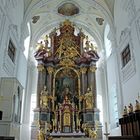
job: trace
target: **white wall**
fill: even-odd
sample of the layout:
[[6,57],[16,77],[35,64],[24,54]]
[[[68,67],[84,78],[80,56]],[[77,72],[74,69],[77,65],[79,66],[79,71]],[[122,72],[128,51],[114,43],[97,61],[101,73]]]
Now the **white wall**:
[[[24,0],[1,0],[0,7],[0,61],[0,80],[2,76],[3,77],[13,77],[18,80],[20,84],[21,84],[25,91],[26,87],[27,71],[27,64],[28,66],[27,60],[24,54],[24,39],[29,36],[29,32],[27,27],[27,29],[24,33],[24,35],[21,33],[23,33],[22,29],[24,13]],[[11,109],[7,106],[12,106],[12,97],[11,97],[11,101],[6,104],[3,104],[1,110],[5,112],[3,117],[4,117],[2,121],[0,121],[0,135],[11,135],[15,136],[17,140],[19,140],[21,135],[23,135],[23,133],[21,134],[21,130],[25,132],[29,126],[25,127],[25,124],[21,129],[19,124],[16,124],[12,122],[12,110],[9,111],[8,109]],[[16,49],[16,53],[15,62],[13,63],[9,57],[7,52],[9,40],[10,39],[12,40],[14,44]],[[9,112],[10,119],[6,120],[5,119],[6,112]],[[12,93],[11,96],[14,96],[13,95],[14,93],[15,92],[9,89]],[[25,97],[27,93],[28,92],[23,92]],[[0,91],[2,91],[4,87],[1,87]],[[28,105],[30,105],[30,101],[28,99]],[[0,96],[2,96],[2,93],[0,93]],[[24,137],[25,137],[26,133],[24,133]],[[13,86],[10,88],[14,88]],[[30,139],[28,138],[26,137],[26,139]],[[25,47],[29,47],[29,44],[28,46]],[[11,92],[6,92],[9,93]],[[23,110],[22,113],[23,115]]]
[[116,35],[118,50],[118,56],[121,57],[120,55],[123,49],[126,47],[127,43],[131,44],[130,45],[131,51],[132,58],[131,56],[131,60],[123,69],[121,63],[121,59],[117,60],[119,61],[120,74],[121,78],[121,82],[123,99],[123,105],[129,105],[129,103],[133,103],[134,106],[135,102],[136,97],[137,99],[138,93],[139,91],[140,93],[140,86],[139,88],[140,80],[140,58],[139,51],[140,53],[139,40],[140,36],[139,35],[140,25],[138,25],[138,21],[140,16],[138,9],[140,9],[139,4],[140,6],[140,1],[136,0],[125,0],[122,2],[121,0],[117,0],[115,3],[115,8],[114,15],[116,31]]
[[[115,120],[113,120],[112,107],[113,102],[111,102],[112,98],[112,89],[114,85],[116,85],[116,89],[118,101],[118,112],[119,118],[122,117],[123,112],[123,108],[125,105],[129,105],[129,103],[132,103],[134,107],[135,105],[135,100],[138,96],[138,92],[140,92],[140,86],[139,88],[140,82],[140,54],[139,56],[140,48],[139,46],[140,42],[140,1],[138,0],[117,0],[115,1],[114,12],[114,19],[115,35],[116,41],[114,44],[114,50],[112,54],[107,60],[106,64],[107,68],[107,76],[108,94],[109,104],[110,102],[109,109],[109,113],[110,129],[111,135],[120,135],[120,129],[119,127],[115,128],[112,127],[112,123],[113,124]],[[122,66],[121,54],[123,50],[127,45],[129,42],[131,54],[131,59],[125,67]]]

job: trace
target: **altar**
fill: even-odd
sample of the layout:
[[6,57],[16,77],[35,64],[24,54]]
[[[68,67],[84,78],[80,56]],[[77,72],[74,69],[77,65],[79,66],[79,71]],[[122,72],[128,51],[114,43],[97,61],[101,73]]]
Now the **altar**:
[[[80,28],[79,33],[75,34],[75,25],[68,20],[62,22],[57,30],[56,28],[48,35],[47,34],[43,45],[41,41],[38,45],[35,54],[35,58],[38,63],[37,67],[38,69],[37,97],[37,106],[35,110],[35,119],[34,121],[39,123],[39,128],[44,130],[44,134],[49,131],[51,136],[74,135],[84,136],[90,129],[90,133],[91,132],[97,129],[100,134],[101,129],[96,127],[96,123],[99,122],[99,111],[97,108],[96,80],[95,73],[97,68],[96,63],[99,58],[96,47],[93,46]],[[50,46],[48,46],[48,36],[50,40]]]

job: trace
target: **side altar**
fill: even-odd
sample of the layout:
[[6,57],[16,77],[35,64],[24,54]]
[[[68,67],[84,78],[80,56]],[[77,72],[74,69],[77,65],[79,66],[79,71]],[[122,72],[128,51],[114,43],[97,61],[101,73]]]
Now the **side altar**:
[[[95,76],[96,68],[96,63],[99,59],[96,48],[88,39],[84,34],[80,28],[78,35],[75,35],[75,27],[68,19],[62,23],[58,29],[55,28],[50,34],[45,37],[44,43],[42,42],[38,43],[35,54],[34,56],[38,63],[38,73],[37,96],[37,106],[34,111],[35,115],[34,120],[34,126],[37,126],[37,123],[39,123],[39,128],[45,132],[43,133],[53,136],[60,135],[62,136],[71,133],[83,136],[85,135],[89,136],[89,133],[97,131],[97,136],[101,138],[101,126],[99,120],[99,111],[97,108],[96,80]],[[50,47],[48,44],[50,38]]]

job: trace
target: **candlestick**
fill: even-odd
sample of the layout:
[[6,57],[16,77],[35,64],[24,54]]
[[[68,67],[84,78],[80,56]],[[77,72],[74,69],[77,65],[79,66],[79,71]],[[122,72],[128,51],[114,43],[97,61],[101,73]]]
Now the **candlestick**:
[[107,122],[105,122],[105,132],[108,133],[108,129]]
[[110,133],[108,131],[108,126],[106,121],[105,123],[105,131],[104,135],[106,136],[106,140],[108,140],[108,135],[110,135]]

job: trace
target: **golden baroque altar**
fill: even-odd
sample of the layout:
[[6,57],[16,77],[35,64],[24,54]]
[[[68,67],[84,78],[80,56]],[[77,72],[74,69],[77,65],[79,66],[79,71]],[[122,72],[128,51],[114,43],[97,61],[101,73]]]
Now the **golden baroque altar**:
[[[50,34],[45,36],[44,44],[43,42],[38,43],[34,56],[38,63],[38,73],[37,96],[37,106],[35,110],[36,117],[36,121],[39,121],[39,125],[45,132],[49,131],[51,133],[72,133],[77,132],[86,133],[86,129],[89,128],[92,130],[95,130],[95,123],[99,121],[99,110],[97,109],[96,90],[96,80],[95,76],[96,68],[96,63],[99,59],[97,52],[97,48],[92,44],[84,34],[80,28],[76,36],[75,27],[69,20],[67,20],[61,23],[59,29],[55,28]],[[49,38],[50,40],[50,47],[49,44]]]

